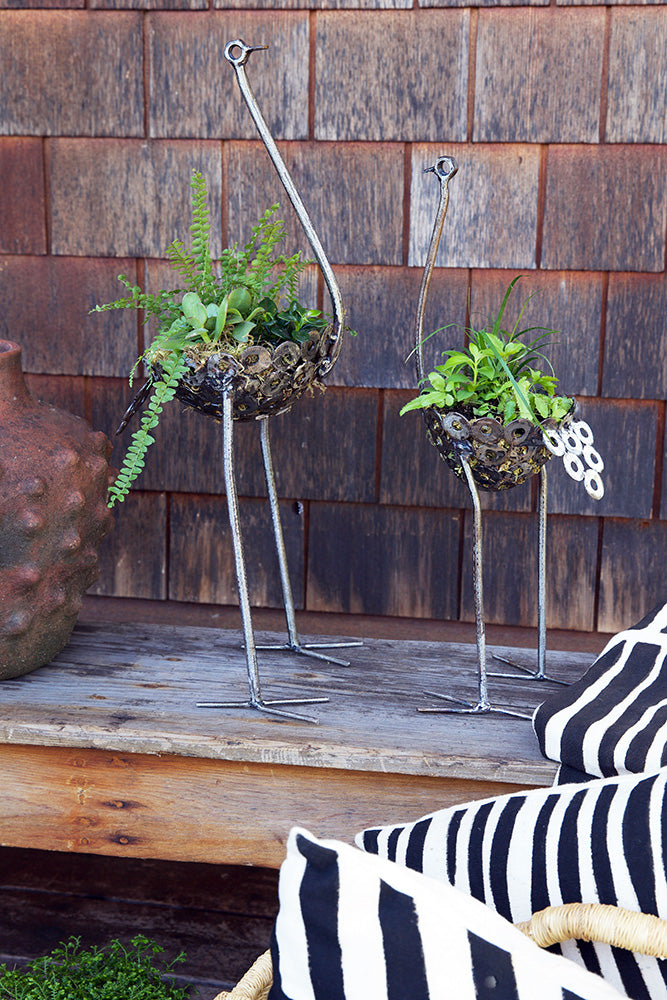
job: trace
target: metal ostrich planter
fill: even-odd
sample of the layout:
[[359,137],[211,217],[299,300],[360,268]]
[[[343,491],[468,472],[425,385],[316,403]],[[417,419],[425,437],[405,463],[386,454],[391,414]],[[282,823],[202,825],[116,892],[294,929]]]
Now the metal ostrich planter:
[[[317,310],[306,310],[293,298],[285,311],[277,305],[287,268],[290,277],[287,287],[292,291],[304,266],[299,256],[271,258],[259,251],[251,264],[246,254],[242,276],[235,274],[231,291],[215,277],[208,242],[209,220],[204,181],[196,172],[193,181],[193,251],[177,240],[167,249],[171,264],[190,281],[189,290],[173,302],[174,293],[144,294],[121,276],[131,296],[96,308],[142,308],[157,315],[160,331],[146,354],[151,374],[122,419],[119,433],[152,393],[119,475],[112,487],[112,502],[123,499],[143,465],[143,458],[163,404],[174,397],[186,405],[223,423],[223,470],[245,648],[249,693],[247,700],[198,702],[200,708],[251,708],[272,715],[314,723],[318,719],[279,707],[326,702],[327,697],[306,697],[266,700],[261,690],[257,649],[284,650],[347,667],[349,662],[328,653],[325,649],[362,645],[359,640],[303,644],[298,633],[275,482],[269,436],[269,417],[284,413],[312,386],[321,384],[334,365],[340,352],[344,327],[341,293],[320,241],[262,115],[246,77],[245,66],[252,52],[268,46],[251,46],[238,39],[226,44],[224,55],[233,68],[243,98],[322,271],[333,309],[329,324]],[[236,421],[259,421],[262,457],[280,573],[288,641],[272,646],[257,646],[254,639],[234,465],[234,425]],[[255,305],[244,278],[256,267],[255,280],[281,262],[283,276],[277,284],[262,280],[273,292]],[[271,232],[271,248],[283,235],[283,222],[272,220],[273,206],[253,230],[254,237],[245,249],[249,253]],[[192,336],[204,342],[205,352],[192,350]],[[273,334],[262,343],[261,322],[266,329],[267,319]],[[257,326],[258,340],[254,344],[247,336]],[[284,331],[299,332],[297,340]]]
[[[514,709],[492,705],[488,696],[487,676],[516,676],[487,673],[483,586],[482,523],[479,490],[498,491],[518,486],[534,475],[539,475],[538,516],[537,669],[533,671],[506,660],[502,660],[518,670],[523,670],[536,681],[556,681],[546,674],[546,583],[547,475],[546,464],[553,454],[562,456],[566,470],[573,479],[582,481],[591,498],[600,499],[604,492],[601,476],[603,461],[593,446],[593,435],[587,423],[574,419],[574,405],[561,420],[547,418],[536,422],[521,416],[504,424],[489,416],[477,417],[460,412],[461,406],[445,408],[427,405],[422,410],[430,439],[447,465],[466,483],[472,499],[473,515],[472,549],[474,602],[478,669],[478,694],[476,702],[469,702],[436,692],[427,693],[447,702],[447,706],[419,708],[423,712],[442,712],[466,714],[499,714],[529,719],[528,715]],[[425,172],[434,172],[440,184],[440,196],[420,289],[415,329],[416,374],[419,386],[423,386],[426,377],[423,352],[426,300],[449,202],[449,183],[459,169],[454,158],[443,156]]]
[[[312,722],[316,719],[280,709],[278,705],[319,703],[329,699],[312,697],[267,701],[262,697],[256,649],[283,649],[343,666],[349,666],[349,662],[317,650],[359,646],[359,641],[310,644],[302,643],[298,634],[278,503],[269,439],[269,416],[288,411],[293,403],[316,381],[323,379],[332,369],[340,353],[344,325],[341,295],[333,272],[318,236],[258,106],[244,70],[251,52],[266,49],[266,45],[250,46],[238,39],[227,43],[224,53],[235,72],[239,88],[276,171],[303,228],[324,278],[332,304],[333,318],[331,326],[315,341],[311,341],[299,351],[278,347],[264,370],[258,393],[248,393],[248,372],[229,370],[222,385],[223,453],[224,476],[233,544],[248,673],[249,699],[245,702],[201,702],[198,707],[251,707],[267,713]],[[259,419],[262,455],[279,565],[288,636],[287,642],[276,646],[258,647],[254,640],[233,462],[233,420]],[[257,362],[253,354],[249,374]]]

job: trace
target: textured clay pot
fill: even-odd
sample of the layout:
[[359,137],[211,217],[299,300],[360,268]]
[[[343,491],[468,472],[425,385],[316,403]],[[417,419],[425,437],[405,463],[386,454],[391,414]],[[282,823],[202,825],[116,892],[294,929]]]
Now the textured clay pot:
[[26,388],[21,367],[21,347],[0,339],[0,679],[17,677],[45,665],[65,647],[80,611],[83,594],[99,575],[97,547],[114,523],[106,502],[111,444],[102,432],[93,433],[83,419],[33,399]]

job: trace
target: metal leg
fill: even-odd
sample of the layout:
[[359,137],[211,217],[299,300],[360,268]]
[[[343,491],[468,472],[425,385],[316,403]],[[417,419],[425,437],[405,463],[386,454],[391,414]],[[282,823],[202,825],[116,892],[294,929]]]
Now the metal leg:
[[198,702],[197,707],[220,708],[254,708],[266,713],[296,720],[318,723],[316,718],[281,710],[273,706],[280,705],[321,703],[328,701],[328,697],[300,698],[265,701],[262,697],[255,642],[252,624],[246,570],[239,519],[238,498],[235,481],[233,453],[233,426],[231,393],[225,391],[223,407],[223,468],[233,548],[246,655],[249,690],[249,699],[241,702]]
[[483,588],[482,531],[481,509],[478,492],[469,466],[468,457],[463,455],[462,463],[473,504],[473,543],[472,548],[473,570],[473,589],[475,613],[477,654],[478,662],[478,699],[476,705],[457,698],[430,691],[424,692],[445,701],[455,703],[450,707],[438,707],[420,708],[419,712],[469,714],[500,714],[530,720],[531,716],[510,708],[492,706],[488,698],[486,660],[486,639],[484,613]]
[[[542,466],[539,475],[538,506],[538,588],[537,597],[538,601],[537,612],[538,623],[537,628],[538,635],[537,654],[537,670],[533,670],[495,653],[494,658],[526,674],[535,680],[552,682],[567,686],[567,682],[546,674],[546,547],[547,525],[547,475],[546,466]],[[489,676],[512,679],[515,675],[490,672]]]
[[259,645],[257,649],[268,650],[289,650],[307,656],[346,667],[351,666],[349,661],[313,651],[317,649],[340,648],[358,646],[362,645],[361,640],[325,643],[301,643],[296,624],[293,597],[289,575],[271,453],[269,435],[269,417],[264,417],[259,420],[260,426],[260,434],[263,462],[279,566],[288,637],[287,643],[271,645]]

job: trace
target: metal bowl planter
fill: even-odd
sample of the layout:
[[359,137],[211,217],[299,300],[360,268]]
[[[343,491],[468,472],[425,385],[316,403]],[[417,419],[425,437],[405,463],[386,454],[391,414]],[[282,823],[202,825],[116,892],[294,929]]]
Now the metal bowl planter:
[[521,484],[540,471],[552,456],[552,452],[544,443],[543,429],[554,431],[565,422],[546,419],[541,428],[521,417],[505,424],[491,417],[471,418],[456,410],[440,411],[432,407],[423,412],[430,439],[454,474],[465,481],[462,454],[466,455],[470,471],[477,487],[487,491],[505,491]]
[[[223,420],[223,399],[226,392],[231,394],[233,419],[239,421],[255,420],[288,412],[292,405],[310,389],[321,384],[321,380],[335,363],[340,347],[340,339],[333,336],[333,328],[329,327],[322,331],[313,331],[308,339],[301,344],[291,341],[286,341],[272,348],[259,344],[248,346],[238,357],[221,351],[212,355],[202,364],[193,358],[186,358],[188,370],[182,378],[176,391],[176,398],[189,407],[218,420]],[[162,375],[162,369],[155,363],[151,368],[156,379]]]

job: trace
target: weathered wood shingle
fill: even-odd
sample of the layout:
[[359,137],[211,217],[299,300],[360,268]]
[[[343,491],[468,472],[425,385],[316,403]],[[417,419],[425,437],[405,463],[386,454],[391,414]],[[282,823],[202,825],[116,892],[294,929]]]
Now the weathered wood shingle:
[[[465,141],[467,115],[469,10],[444,11],[427,14],[415,10],[406,12],[355,12],[343,18],[336,14],[323,14],[318,18],[315,72],[315,139],[329,141],[363,140],[368,141]],[[447,66],[446,87],[440,79],[443,65]]]
[[0,252],[11,254],[43,254],[47,252],[46,231],[46,215],[42,142],[35,138],[0,138],[0,176],[2,180],[0,187]]
[[599,129],[600,89],[604,42],[604,12],[600,10],[565,11],[552,7],[546,10],[538,8],[486,9],[480,12],[478,25],[475,93],[474,140],[481,142],[597,142]]
[[142,18],[136,13],[93,14],[81,11],[26,11],[0,13],[0,133],[13,135],[94,136],[139,136],[143,134]]
[[609,78],[605,138],[609,142],[666,143],[667,139],[667,117],[665,110],[667,103],[667,9],[663,6],[654,8],[614,9],[611,15]]
[[174,238],[186,239],[191,220],[190,183],[193,169],[206,176],[212,210],[211,248],[215,255],[221,252],[220,224],[221,160],[219,144],[211,142],[184,142],[172,141],[53,139],[50,166],[50,182],[52,205],[52,252],[57,255],[112,256],[161,256]]
[[256,138],[255,127],[240,96],[233,68],[223,56],[226,43],[239,38],[252,45],[268,45],[267,50],[254,53],[247,65],[247,76],[271,131],[276,139],[305,139],[308,135],[308,54],[309,33],[307,13],[286,13],[279,19],[258,12],[250,14],[208,13],[185,13],[153,14],[149,20],[151,82],[150,95],[150,136],[173,138]]
[[660,272],[664,270],[667,218],[667,191],[662,181],[667,163],[667,151],[661,147],[641,145],[596,146],[558,145],[549,149],[547,175],[542,266],[549,269],[608,270]]
[[[0,296],[5,305],[0,320],[0,338],[19,340],[23,347],[23,371],[63,374],[123,376],[130,372],[137,355],[137,317],[135,313],[123,311],[89,315],[89,311],[97,305],[117,299],[125,290],[116,280],[119,272],[124,272],[133,283],[136,279],[136,266],[133,260],[17,255],[0,259]],[[25,289],[31,288],[31,295],[26,298]]]

